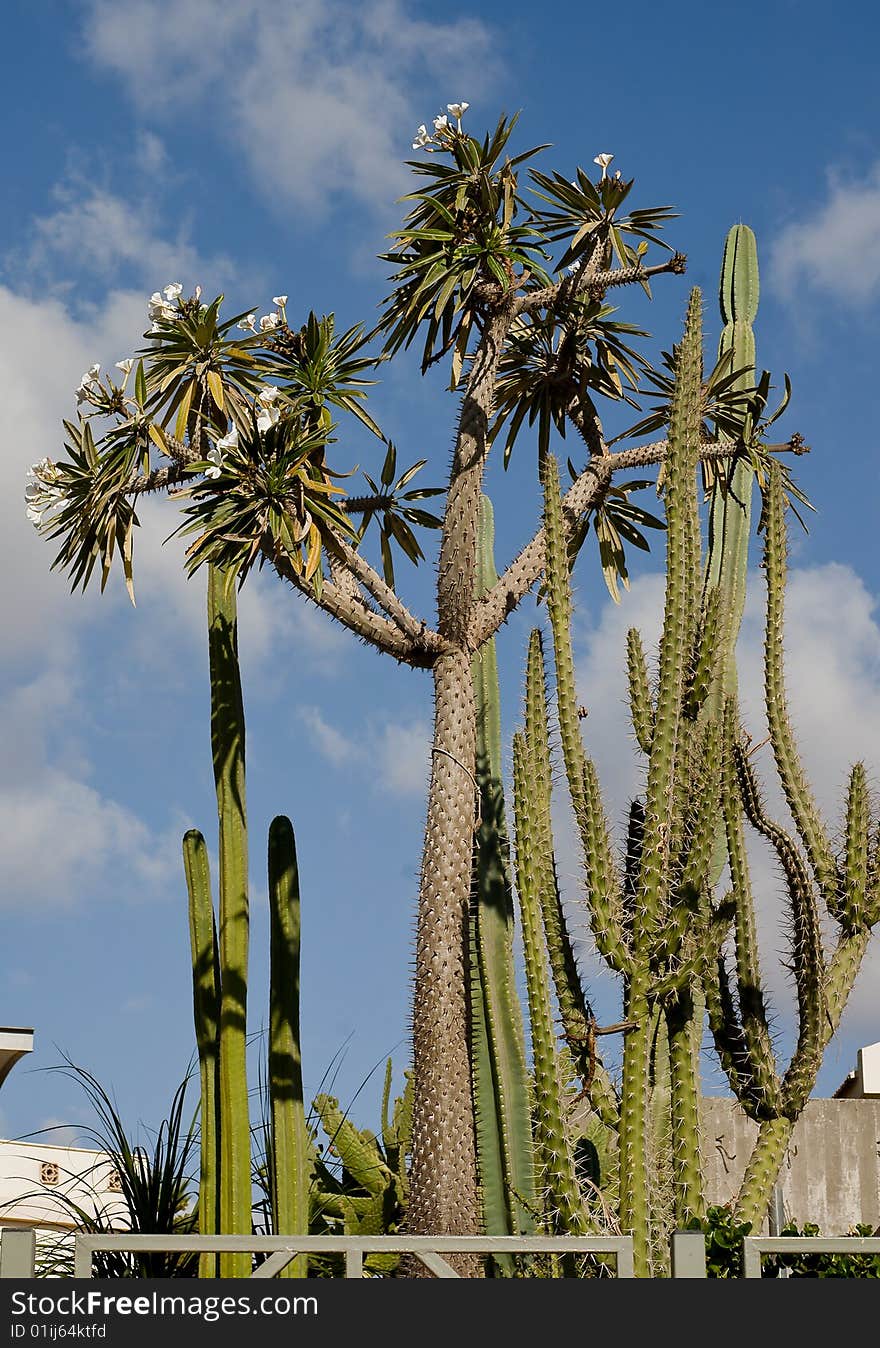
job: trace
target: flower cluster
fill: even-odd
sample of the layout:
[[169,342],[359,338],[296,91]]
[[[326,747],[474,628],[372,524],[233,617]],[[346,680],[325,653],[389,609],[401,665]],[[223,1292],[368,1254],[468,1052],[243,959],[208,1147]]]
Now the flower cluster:
[[281,325],[284,321],[284,311],[288,298],[286,294],[273,297],[273,304],[277,306],[276,310],[262,316],[257,326],[256,312],[250,312],[241,320],[238,326],[245,331],[256,332],[269,332]]
[[461,132],[461,120],[464,113],[470,106],[468,102],[448,103],[446,114],[441,114],[433,119],[434,135],[429,134],[425,124],[421,124],[418,128],[416,136],[412,143],[413,150],[425,149],[441,142],[444,135],[452,131],[449,119],[450,115],[456,119],[458,132]]
[[174,321],[177,316],[177,310],[173,302],[182,294],[183,286],[179,283],[168,283],[161,292],[157,291],[151,295],[148,305],[148,315],[152,324],[152,331],[159,331],[160,321],[168,322]]
[[[264,385],[258,391],[256,400],[258,413],[256,423],[258,431],[264,434],[280,420],[281,410],[276,404],[280,391],[276,386]],[[204,471],[204,476],[213,479],[219,478],[223,469],[223,458],[224,452],[237,450],[239,440],[239,429],[233,425],[226,435],[217,440],[216,446],[209,451],[206,457],[211,466]]]
[[67,503],[60,482],[60,471],[50,458],[45,457],[29,469],[27,475],[29,482],[25,489],[26,517],[35,527],[39,527],[44,513],[49,510],[63,508]]

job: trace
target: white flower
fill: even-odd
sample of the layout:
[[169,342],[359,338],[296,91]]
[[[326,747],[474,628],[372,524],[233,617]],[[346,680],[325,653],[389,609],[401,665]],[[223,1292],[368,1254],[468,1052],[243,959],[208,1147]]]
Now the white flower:
[[280,412],[278,408],[270,406],[257,417],[257,428],[262,433],[266,432],[279,421],[280,416]]
[[44,457],[28,471],[28,476],[33,476],[37,478],[43,479],[54,472],[54,466],[48,457]]
[[288,295],[279,295],[274,297],[273,297],[272,303],[277,306],[282,309],[288,302]]
[[[217,441],[217,451],[237,449],[238,444],[238,429],[233,427],[226,436]],[[207,456],[211,459],[211,453]]]
[[447,116],[442,114],[433,119],[433,125],[436,132],[440,132],[449,128],[449,120]]
[[466,102],[452,103],[447,105],[447,111],[460,122],[463,115],[470,105]]
[[258,400],[264,408],[273,406],[279,394],[279,389],[274,386],[264,385],[258,392]]
[[93,401],[93,394],[97,386],[96,377],[100,369],[100,365],[93,365],[82,377],[79,385],[76,390],[77,405],[79,405],[84,401]]
[[211,449],[206,456],[213,466],[205,470],[205,476],[209,478],[215,479],[219,477],[221,473],[222,461],[222,456],[218,442],[218,447]]
[[134,362],[132,358],[127,358],[116,363],[115,367],[127,375],[131,372]]
[[427,131],[426,124],[421,124],[418,128],[416,136],[412,143],[412,149],[420,149],[432,143],[432,138]]
[[178,283],[170,283],[163,288],[163,293],[167,302],[170,304],[173,300],[179,297],[182,292],[183,288],[182,284]]
[[194,289],[194,297],[196,301],[199,301],[202,293],[202,289],[200,285],[196,285]]
[[162,294],[157,291],[151,295],[148,305],[148,315],[153,324],[153,331],[158,330],[158,320],[173,321],[177,316],[177,312],[173,306],[163,298]]
[[29,505],[26,511],[27,519],[37,527],[41,522],[42,517],[42,513]]
[[602,153],[594,157],[593,162],[601,167],[602,171],[601,180],[604,180],[607,176],[607,169],[615,156],[610,153]]
[[42,494],[42,488],[32,483],[25,488],[25,500],[28,502],[32,502],[38,499]]
[[248,314],[239,322],[238,327],[246,331],[256,331],[255,324],[256,314],[253,312]]
[[276,311],[260,317],[259,324],[260,331],[269,331],[277,327],[281,321],[280,316]]

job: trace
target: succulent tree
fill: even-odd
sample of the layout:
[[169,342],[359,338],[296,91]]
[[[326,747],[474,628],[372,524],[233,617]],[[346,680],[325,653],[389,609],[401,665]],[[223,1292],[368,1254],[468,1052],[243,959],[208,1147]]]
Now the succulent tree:
[[[423,182],[389,253],[393,283],[373,334],[356,327],[338,335],[331,315],[290,323],[285,296],[257,323],[253,312],[220,321],[221,296],[207,304],[175,283],[150,299],[151,326],[137,360],[121,362],[123,379],[100,379],[94,367],[83,377],[63,459],[37,464],[28,494],[29,517],[61,546],[55,561],[84,587],[100,558],[103,584],[118,553],[130,591],[137,498],[165,488],[183,502],[188,572],[213,563],[230,589],[267,562],[285,582],[378,651],[432,674],[434,729],[417,921],[413,1029],[413,1156],[408,1219],[412,1232],[475,1232],[480,1226],[470,1054],[467,922],[477,804],[475,782],[477,716],[472,681],[473,660],[544,573],[547,534],[540,526],[495,583],[478,595],[477,542],[482,482],[493,440],[507,421],[507,449],[535,422],[540,445],[555,427],[575,426],[588,452],[563,500],[564,530],[575,544],[592,517],[606,572],[623,575],[623,541],[646,543],[619,473],[665,460],[666,439],[611,453],[593,398],[630,399],[645,364],[626,343],[634,335],[612,319],[607,293],[685,268],[680,253],[648,266],[644,256],[671,213],[666,207],[626,210],[633,181],[602,175],[531,172],[534,200],[522,195],[522,168],[539,150],[506,154],[515,121],[503,119],[481,140],[464,132],[457,110],[414,146],[432,151],[411,165]],[[388,443],[380,477],[363,497],[345,493],[333,449],[335,413],[380,431],[364,407],[369,337],[382,338],[381,360],[422,339],[422,371],[448,357],[451,388],[462,388],[442,520],[437,521],[417,503],[434,491],[410,485],[421,460],[401,473]],[[422,549],[411,527],[440,523],[435,623],[415,615],[394,589],[392,547],[418,561]],[[740,441],[707,433],[694,452],[728,457]],[[371,519],[380,525],[381,574],[363,553]],[[218,941],[244,940],[244,927],[221,926]]]

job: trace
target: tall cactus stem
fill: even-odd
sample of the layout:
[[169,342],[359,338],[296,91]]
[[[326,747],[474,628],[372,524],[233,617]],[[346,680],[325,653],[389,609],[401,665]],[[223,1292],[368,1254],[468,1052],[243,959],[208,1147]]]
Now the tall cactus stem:
[[694,1015],[693,995],[688,985],[668,1000],[665,1008],[670,1068],[672,1159],[674,1183],[674,1218],[678,1227],[685,1227],[692,1218],[702,1218],[704,1214],[703,1175],[700,1140],[699,1073],[694,1037],[691,1031]]
[[[300,1035],[300,894],[294,830],[288,817],[277,815],[270,825],[268,843],[268,872],[270,915],[270,1001],[268,1063],[268,1080],[271,1114],[271,1177],[276,1234],[287,1236],[309,1233],[310,1140],[305,1116]],[[299,1256],[284,1269],[282,1276],[292,1278],[307,1277],[308,1263],[306,1256]]]
[[[198,1211],[200,1235],[217,1235],[220,1231],[219,1196],[220,1165],[218,1119],[219,1085],[218,1035],[220,1008],[220,975],[214,912],[211,892],[208,855],[204,836],[194,828],[186,833],[183,840],[183,858],[189,898],[189,927],[192,964],[194,1018],[200,1077],[200,1166]],[[202,1279],[216,1277],[217,1255],[203,1252],[199,1258],[199,1275]]]
[[527,994],[532,1032],[535,1134],[542,1182],[546,1188],[552,1224],[556,1233],[585,1234],[588,1228],[567,1133],[561,1097],[558,1062],[547,971],[547,955],[543,934],[539,893],[541,881],[536,854],[536,829],[530,797],[531,787],[527,771],[527,750],[522,733],[516,733],[513,741],[514,798],[516,875],[522,922]]
[[[515,985],[513,958],[513,905],[501,759],[500,694],[494,638],[474,657],[472,668],[477,725],[476,774],[480,792],[480,822],[475,841],[474,874],[475,901],[470,916],[472,959],[472,1037],[477,1148],[485,1226],[488,1234],[528,1234],[533,1232],[536,1202],[524,1030]],[[479,595],[497,580],[493,557],[494,521],[491,500],[483,495],[479,527],[476,587]]]
[[786,709],[783,661],[784,600],[787,543],[784,518],[785,500],[780,467],[776,462],[770,464],[764,505],[765,547],[764,557],[767,586],[767,601],[765,635],[765,697],[771,742],[778,772],[787,803],[812,865],[820,889],[831,907],[836,903],[837,875],[830,843],[805,777]]
[[[247,980],[249,933],[245,783],[245,726],[237,646],[237,612],[235,590],[221,570],[211,564],[208,569],[208,625],[211,690],[211,736],[219,826],[219,957],[221,970],[220,1043],[220,1138],[222,1164],[220,1194],[221,1225],[224,1234],[251,1234],[251,1183],[250,1132],[246,1064]],[[248,1277],[252,1266],[249,1253],[221,1255],[220,1268],[222,1277]]]

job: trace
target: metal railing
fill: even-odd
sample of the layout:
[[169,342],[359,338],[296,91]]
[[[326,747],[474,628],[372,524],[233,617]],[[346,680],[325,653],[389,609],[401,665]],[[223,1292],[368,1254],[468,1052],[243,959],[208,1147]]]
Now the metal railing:
[[[616,1277],[633,1278],[633,1248],[631,1236],[599,1237],[331,1236],[161,1236],[124,1234],[96,1235],[74,1234],[74,1278],[93,1278],[93,1257],[96,1251],[187,1253],[261,1253],[267,1256],[249,1276],[263,1280],[278,1275],[297,1255],[344,1254],[346,1278],[363,1278],[365,1255],[397,1253],[414,1255],[435,1277],[452,1278],[460,1276],[443,1256],[453,1254],[593,1254],[614,1256]],[[761,1278],[764,1254],[808,1254],[880,1255],[880,1236],[863,1237],[749,1236],[743,1239],[743,1278]],[[35,1232],[31,1229],[3,1228],[0,1237],[0,1279],[26,1279],[35,1277],[36,1261]],[[672,1235],[670,1270],[673,1278],[707,1278],[705,1238],[701,1232],[677,1232]]]
[[748,1236],[743,1239],[743,1278],[760,1278],[762,1274],[762,1254],[843,1254],[847,1255],[880,1254],[880,1236],[869,1237],[851,1236],[838,1237],[780,1236]]
[[[264,1253],[269,1256],[251,1273],[251,1278],[273,1278],[299,1254],[345,1254],[345,1278],[363,1278],[365,1254],[413,1254],[435,1277],[454,1278],[460,1276],[442,1255],[457,1254],[594,1254],[614,1256],[617,1278],[633,1278],[633,1249],[631,1236],[601,1237],[349,1236],[207,1236],[193,1235],[165,1236],[117,1234],[97,1235],[77,1233],[74,1237],[74,1278],[92,1278],[95,1251],[210,1253]],[[0,1243],[0,1278],[33,1278],[35,1269],[34,1232],[4,1229]]]

